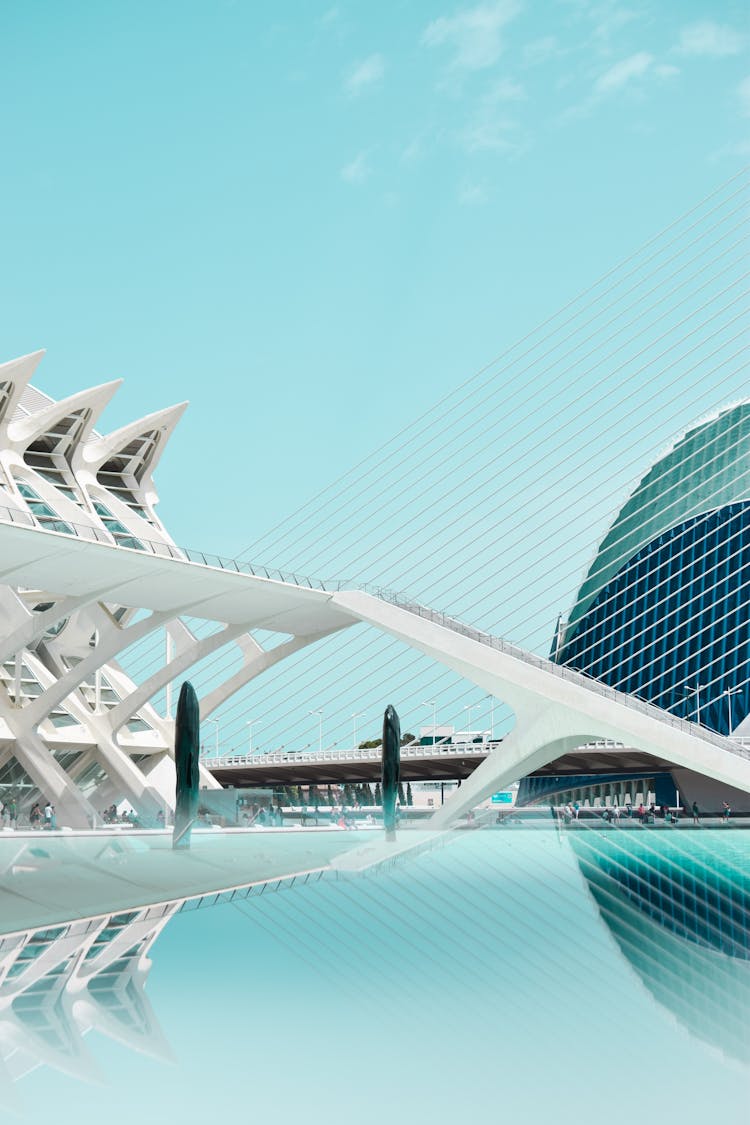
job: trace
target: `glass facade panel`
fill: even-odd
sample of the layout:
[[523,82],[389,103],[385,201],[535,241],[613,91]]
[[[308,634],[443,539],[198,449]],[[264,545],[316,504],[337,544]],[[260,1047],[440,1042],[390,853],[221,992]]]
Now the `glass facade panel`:
[[696,517],[661,535],[641,550],[602,589],[574,633],[558,654],[557,661],[605,682],[622,691],[635,694],[679,716],[697,721],[721,734],[729,734],[750,711],[750,630],[747,625],[750,608],[750,502],[744,501]]

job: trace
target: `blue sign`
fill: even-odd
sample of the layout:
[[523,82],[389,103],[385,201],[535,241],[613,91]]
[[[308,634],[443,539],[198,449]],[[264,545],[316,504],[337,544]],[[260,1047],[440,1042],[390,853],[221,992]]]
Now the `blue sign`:
[[505,804],[512,803],[513,799],[513,795],[512,792],[505,791],[496,793],[492,796],[491,801],[493,803],[500,803]]

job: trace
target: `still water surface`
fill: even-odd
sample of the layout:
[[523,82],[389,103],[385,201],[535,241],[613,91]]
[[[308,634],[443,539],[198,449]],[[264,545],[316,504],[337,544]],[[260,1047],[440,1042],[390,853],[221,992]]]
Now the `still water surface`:
[[205,908],[174,913],[149,930],[121,913],[78,967],[97,964],[98,951],[116,949],[98,969],[65,984],[65,965],[76,959],[73,936],[69,956],[23,987],[24,965],[8,953],[0,1022],[5,1072],[0,1089],[3,1120],[46,1123],[162,1121],[401,1122],[633,1120],[644,1116],[696,1122],[750,1123],[750,832],[715,829],[679,832],[580,830],[560,834],[551,827],[452,833],[447,843],[361,875],[329,877]]

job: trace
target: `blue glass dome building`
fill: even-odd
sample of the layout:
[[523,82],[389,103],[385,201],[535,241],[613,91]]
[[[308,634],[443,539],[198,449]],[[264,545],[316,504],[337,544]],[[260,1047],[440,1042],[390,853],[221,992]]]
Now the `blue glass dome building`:
[[643,477],[604,537],[581,586],[567,622],[559,624],[551,658],[725,735],[734,730],[750,711],[750,402],[739,402],[691,428]]

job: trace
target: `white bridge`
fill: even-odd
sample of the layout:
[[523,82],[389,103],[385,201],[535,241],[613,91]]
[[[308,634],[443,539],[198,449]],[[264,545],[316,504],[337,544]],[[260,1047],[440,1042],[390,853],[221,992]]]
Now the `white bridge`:
[[[57,797],[58,806],[78,804],[79,818],[92,812],[85,799],[56,775],[41,740],[34,738],[39,722],[95,668],[148,633],[186,614],[223,623],[226,628],[200,642],[193,637],[172,660],[102,718],[108,725],[108,763],[132,800],[161,808],[165,799],[136,768],[128,769],[116,737],[119,728],[155,693],[205,655],[229,643],[241,644],[245,666],[200,700],[204,719],[241,687],[287,655],[362,620],[438,661],[509,705],[515,713],[516,726],[433,818],[435,827],[444,826],[490,794],[581,745],[603,739],[616,741],[750,793],[750,753],[741,745],[605,685],[385,591],[333,589],[262,575],[267,572],[177,550],[153,552],[14,523],[0,511],[1,579],[10,585],[38,587],[56,598],[55,604],[4,638],[5,658],[33,640],[33,629],[48,629],[76,608],[101,602],[152,611],[148,618],[111,630],[105,641],[37,698],[16,711],[13,733],[20,733],[18,758],[36,782]],[[247,632],[253,628],[291,635],[290,639],[266,651]]]

